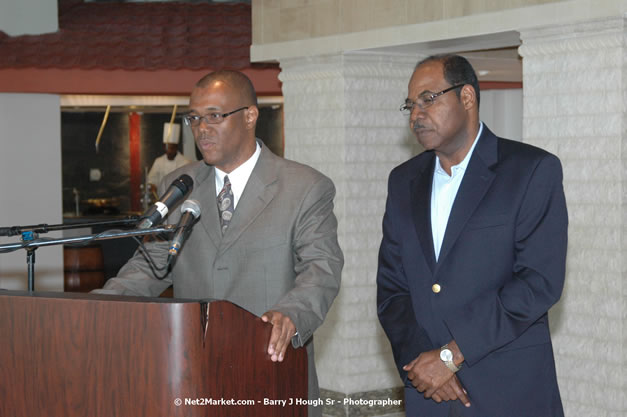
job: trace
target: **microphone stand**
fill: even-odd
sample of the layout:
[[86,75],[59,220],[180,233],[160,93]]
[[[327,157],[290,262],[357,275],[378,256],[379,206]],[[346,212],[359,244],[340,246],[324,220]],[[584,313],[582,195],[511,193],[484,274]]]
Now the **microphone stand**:
[[[49,246],[70,243],[79,243],[89,241],[107,240],[128,237],[150,235],[162,233],[169,233],[175,231],[176,225],[165,225],[165,226],[116,232],[110,232],[106,231],[98,234],[80,236],[68,238],[44,239],[46,240],[38,239],[28,240],[18,243],[0,244],[0,252],[16,250],[21,248],[26,249],[27,253],[28,279],[28,292],[34,291],[34,276],[35,250],[41,246]],[[79,226],[85,227],[92,224],[85,223]],[[68,225],[68,228],[78,227],[78,225]],[[34,232],[30,231],[21,233],[25,234]],[[97,224],[107,223],[101,222]]]
[[[107,220],[87,223],[67,224],[60,224],[52,225],[44,224],[24,226],[0,227],[0,236],[6,236],[23,235],[30,232],[40,234],[52,231],[88,227],[101,226],[135,225],[140,218],[139,216],[129,216],[128,218],[117,220]],[[30,240],[27,236],[23,236],[24,240]]]

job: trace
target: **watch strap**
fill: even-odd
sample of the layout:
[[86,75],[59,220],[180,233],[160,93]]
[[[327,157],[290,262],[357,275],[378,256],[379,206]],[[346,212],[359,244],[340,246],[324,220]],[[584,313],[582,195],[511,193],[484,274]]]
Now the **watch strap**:
[[[440,357],[440,358],[445,365],[454,373],[457,373],[461,368],[461,363],[458,367],[453,361],[454,360],[443,360],[441,356]],[[441,352],[446,349],[452,354],[452,350],[448,349],[448,344],[446,344],[440,348],[440,352]]]

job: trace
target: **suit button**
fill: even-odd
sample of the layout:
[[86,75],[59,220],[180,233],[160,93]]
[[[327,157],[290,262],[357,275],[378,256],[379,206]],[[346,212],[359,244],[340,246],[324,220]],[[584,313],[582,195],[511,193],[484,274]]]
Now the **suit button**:
[[441,287],[438,283],[432,285],[432,291],[437,294],[438,293],[441,291]]

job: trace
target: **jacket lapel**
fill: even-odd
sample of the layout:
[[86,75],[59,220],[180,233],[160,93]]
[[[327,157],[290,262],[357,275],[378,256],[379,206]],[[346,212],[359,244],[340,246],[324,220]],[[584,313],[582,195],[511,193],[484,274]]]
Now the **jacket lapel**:
[[430,158],[410,184],[411,188],[411,209],[416,230],[424,256],[432,272],[435,266],[435,258],[433,236],[431,226],[431,217],[430,213],[431,203],[431,194],[433,175],[435,160],[435,154],[431,153]]
[[194,196],[199,202],[202,209],[202,213],[199,220],[205,229],[215,247],[219,247],[222,237],[216,198],[215,175],[215,170],[213,166],[204,165],[196,176],[195,181],[195,191]]
[[497,137],[484,125],[483,131],[470,160],[454,202],[448,221],[438,261],[438,265],[442,263],[451,250],[464,227],[482,200],[494,179],[495,174],[491,168],[498,161]]
[[276,189],[273,185],[276,181],[277,177],[276,170],[271,160],[274,155],[264,146],[262,145],[260,156],[250,176],[240,199],[235,210],[233,217],[222,239],[219,250],[221,253],[226,250],[237,241],[240,236],[246,229],[268,205],[275,195]]

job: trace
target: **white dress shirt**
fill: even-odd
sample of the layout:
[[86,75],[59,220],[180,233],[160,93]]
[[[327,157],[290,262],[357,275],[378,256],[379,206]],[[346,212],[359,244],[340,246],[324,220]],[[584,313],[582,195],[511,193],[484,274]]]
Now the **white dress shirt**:
[[483,129],[483,124],[481,121],[477,135],[474,140],[473,144],[462,162],[457,165],[451,167],[451,176],[443,169],[437,156],[434,171],[431,198],[431,224],[436,262],[438,260],[446,228],[450,214],[455,198],[460,186],[468,164]]
[[260,143],[256,142],[256,149],[254,153],[248,160],[228,174],[215,167],[216,198],[224,186],[224,178],[227,174],[231,185],[231,189],[233,193],[233,199],[234,209],[236,208],[239,200],[243,192],[249,178],[259,158],[261,151]]

